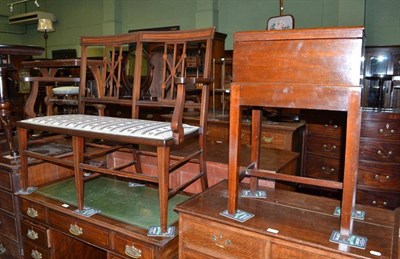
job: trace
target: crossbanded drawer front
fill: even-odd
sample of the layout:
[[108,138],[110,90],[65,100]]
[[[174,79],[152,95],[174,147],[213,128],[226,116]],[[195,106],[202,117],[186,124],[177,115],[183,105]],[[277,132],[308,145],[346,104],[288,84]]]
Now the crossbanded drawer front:
[[15,209],[13,201],[13,195],[10,193],[0,190],[0,210],[3,210],[8,212],[12,214],[15,214]]
[[359,160],[368,160],[372,161],[381,162],[400,163],[400,143],[390,143],[378,141],[364,140],[360,140],[360,149]]
[[400,201],[399,197],[400,193],[392,192],[385,192],[365,189],[357,189],[357,193],[356,197],[357,199],[357,203],[360,204],[372,206],[387,209],[393,210],[400,206]]
[[43,206],[36,203],[34,203],[24,199],[21,199],[21,214],[33,220],[44,223],[46,219],[46,208]]
[[51,254],[49,249],[45,249],[41,247],[35,245],[28,242],[24,242],[23,245],[24,254],[24,258],[43,259],[49,259],[51,258]]
[[0,170],[0,188],[2,188],[9,191],[13,191],[12,184],[11,174],[9,173],[1,172]]
[[315,134],[334,137],[339,137],[343,135],[344,128],[340,125],[336,124],[328,124],[330,123],[323,124],[319,124],[309,123],[307,126],[307,130],[309,134]]
[[360,161],[359,165],[358,178],[357,182],[358,186],[363,186],[382,189],[383,190],[389,190],[400,191],[400,175],[399,170],[400,164],[394,164],[390,163],[390,164],[362,161]]
[[97,226],[92,224],[90,224],[72,217],[64,215],[55,211],[49,210],[48,215],[49,224],[55,227],[66,233],[70,233],[73,236],[103,247],[108,248],[109,246],[109,240],[108,231]]
[[316,153],[323,155],[331,156],[339,158],[342,152],[342,149],[341,140],[337,138],[331,138],[321,137],[312,135],[308,135],[307,138],[306,150],[307,152]]
[[50,230],[43,226],[37,225],[27,221],[23,220],[21,223],[21,232],[23,237],[26,241],[38,246],[45,248],[51,248],[49,234],[50,236]]
[[130,258],[153,258],[153,251],[152,247],[147,246],[143,243],[135,239],[120,234],[116,234],[115,239],[115,252],[116,252],[124,256],[128,256]]
[[306,155],[306,165],[304,173],[306,177],[309,177],[321,179],[337,181],[342,181],[342,176],[343,166],[340,159],[323,157],[314,155]]
[[0,235],[4,235],[6,237],[15,241],[18,241],[17,237],[16,218],[4,212],[0,212]]
[[200,222],[193,220],[186,220],[185,222],[180,228],[180,233],[182,240],[181,245],[191,250],[200,252],[216,258],[250,258],[254,259],[259,258],[264,258],[265,252],[266,241],[259,239],[254,235],[251,236],[246,234],[242,231],[238,231],[233,229],[229,229],[214,222]]
[[364,121],[362,122],[361,133],[361,137],[376,138],[378,138],[382,140],[396,140],[400,141],[400,122],[396,121]]
[[17,243],[10,240],[0,235],[0,258],[9,259],[13,259],[20,258],[20,251],[19,247]]

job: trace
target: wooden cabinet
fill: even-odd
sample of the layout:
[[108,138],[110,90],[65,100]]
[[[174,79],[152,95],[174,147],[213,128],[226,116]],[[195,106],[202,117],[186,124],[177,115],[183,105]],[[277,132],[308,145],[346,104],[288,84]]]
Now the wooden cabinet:
[[[240,209],[256,214],[252,219],[242,223],[221,216],[220,212],[226,209],[226,194],[227,182],[224,181],[190,200],[176,206],[180,216],[179,226],[180,258],[273,258],[373,258],[371,251],[381,253],[380,258],[398,258],[393,249],[398,239],[398,233],[394,218],[395,212],[366,206],[361,208],[367,211],[368,218],[363,221],[355,221],[354,231],[368,237],[368,241],[366,249],[349,248],[347,253],[338,249],[338,245],[329,241],[330,231],[339,227],[339,217],[334,216],[332,212],[340,203],[336,200],[280,190],[267,188],[267,199],[259,199],[240,198],[238,201]],[[239,188],[248,188],[245,184],[241,184]]]
[[390,209],[394,209],[400,206],[400,174],[399,170],[400,166],[400,110],[391,110],[364,109],[363,114],[360,147],[357,198],[357,203]]
[[0,258],[5,258],[10,259],[17,258],[21,258],[21,240],[19,223],[18,202],[14,194],[19,188],[19,171],[18,166],[5,166],[0,164]]

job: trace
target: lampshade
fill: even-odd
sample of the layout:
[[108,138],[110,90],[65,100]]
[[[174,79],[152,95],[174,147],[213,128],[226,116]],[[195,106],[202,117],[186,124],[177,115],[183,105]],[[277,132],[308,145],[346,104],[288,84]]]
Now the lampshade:
[[42,32],[53,32],[54,30],[52,21],[49,19],[39,19],[38,22],[37,31]]

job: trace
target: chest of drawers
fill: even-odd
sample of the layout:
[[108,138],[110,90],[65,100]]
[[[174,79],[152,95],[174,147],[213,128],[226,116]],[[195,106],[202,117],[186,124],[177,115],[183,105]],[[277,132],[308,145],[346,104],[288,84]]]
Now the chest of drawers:
[[[344,140],[346,124],[346,114],[342,112],[314,111],[306,111],[303,118],[307,121],[302,170],[302,176],[328,180],[341,181],[343,177],[344,163],[343,155],[344,151]],[[338,196],[337,192],[330,190],[301,188],[304,191],[321,194],[328,196]]]
[[364,109],[363,114],[360,145],[359,166],[358,178],[357,197],[357,203],[390,209],[394,209],[400,206],[400,125],[400,112],[395,110]]
[[[392,210],[400,206],[400,131],[400,110],[396,109],[385,109],[363,108],[362,115],[362,119],[359,155],[359,168],[357,182],[357,191],[356,202],[360,204],[384,208]],[[322,179],[341,181],[343,173],[344,143],[344,135],[343,128],[346,122],[345,114],[325,113],[308,114],[307,119],[307,126],[305,142],[305,153],[303,159],[302,173],[307,176]],[[311,192],[331,196],[333,192],[319,189]]]
[[21,258],[21,241],[19,224],[18,201],[14,194],[14,193],[19,187],[19,169],[17,165],[16,166],[0,165],[0,258],[5,258],[10,259],[17,258]]

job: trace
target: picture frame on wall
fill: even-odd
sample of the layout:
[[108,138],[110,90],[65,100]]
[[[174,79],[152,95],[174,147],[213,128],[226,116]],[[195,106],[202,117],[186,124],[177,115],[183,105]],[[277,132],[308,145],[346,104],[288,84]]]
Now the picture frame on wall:
[[279,30],[294,29],[294,17],[291,15],[283,15],[281,16],[275,16],[268,19],[267,24],[267,30]]

